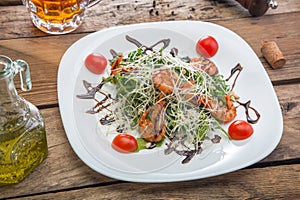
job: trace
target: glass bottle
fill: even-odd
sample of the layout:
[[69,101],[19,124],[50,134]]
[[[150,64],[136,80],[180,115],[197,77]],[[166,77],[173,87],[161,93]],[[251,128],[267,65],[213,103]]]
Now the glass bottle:
[[30,74],[28,65],[25,61],[19,60],[13,61],[8,57],[0,55],[0,185],[8,185],[17,183],[21,181],[46,158],[48,152],[44,121],[38,109],[33,105],[19,96],[16,90],[13,79],[18,72],[20,76],[21,89],[28,92],[31,88]]

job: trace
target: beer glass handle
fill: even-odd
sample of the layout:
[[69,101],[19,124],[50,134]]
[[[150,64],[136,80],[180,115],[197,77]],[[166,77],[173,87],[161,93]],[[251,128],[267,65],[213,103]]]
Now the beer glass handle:
[[32,85],[30,75],[29,67],[27,63],[25,61],[21,60],[18,60],[14,61],[15,74],[13,75],[16,75],[16,73],[19,73],[20,79],[20,86],[22,91],[30,91],[32,87]]
[[97,4],[101,1],[103,0],[90,0],[88,6],[88,8],[92,7]]

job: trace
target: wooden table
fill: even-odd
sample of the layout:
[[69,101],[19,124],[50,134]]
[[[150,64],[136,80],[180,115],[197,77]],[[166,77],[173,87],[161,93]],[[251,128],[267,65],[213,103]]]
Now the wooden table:
[[[278,10],[269,10],[264,16],[256,18],[251,17],[248,12],[233,0],[218,1],[212,0],[197,0],[185,1],[167,0],[155,1],[137,0],[133,1],[117,0],[107,0],[88,11],[83,25],[73,33],[59,36],[52,36],[44,33],[32,26],[28,13],[19,0],[0,0],[0,53],[15,59],[24,59],[30,64],[33,87],[32,91],[27,93],[19,92],[24,98],[38,106],[44,116],[46,125],[49,151],[47,159],[27,178],[22,182],[16,185],[0,188],[0,198],[7,199],[152,199],[180,199],[184,198],[197,199],[300,199],[300,193],[300,82],[300,0],[281,0]],[[97,173],[84,164],[73,151],[67,139],[60,116],[57,92],[57,77],[58,67],[61,57],[71,44],[90,33],[110,27],[119,25],[169,20],[199,20],[212,22],[226,27],[234,31],[247,41],[259,57],[269,75],[278,97],[282,109],[284,124],[283,136],[277,148],[265,159],[244,169],[218,176],[199,180],[174,183],[149,184],[145,183],[133,183],[115,180]],[[260,43],[262,39],[275,40],[288,60],[283,68],[274,70],[267,64],[260,51]]]

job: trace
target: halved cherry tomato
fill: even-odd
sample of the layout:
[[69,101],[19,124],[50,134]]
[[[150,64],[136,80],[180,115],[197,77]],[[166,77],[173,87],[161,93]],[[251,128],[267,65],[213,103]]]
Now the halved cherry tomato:
[[243,140],[248,138],[252,135],[254,131],[252,127],[248,122],[241,120],[236,120],[229,126],[228,133],[233,140]]
[[131,135],[123,133],[122,134],[118,134],[113,140],[112,142],[112,146],[115,150],[120,152],[123,153],[128,153],[133,152],[138,148],[138,144],[136,138]]
[[85,65],[90,72],[97,74],[102,74],[104,71],[107,65],[107,60],[103,55],[92,53],[87,56],[85,60]]
[[216,40],[216,39],[211,36],[206,36],[200,39],[199,39],[196,45],[196,51],[200,54],[206,58],[209,58],[214,56],[218,50],[219,46]]

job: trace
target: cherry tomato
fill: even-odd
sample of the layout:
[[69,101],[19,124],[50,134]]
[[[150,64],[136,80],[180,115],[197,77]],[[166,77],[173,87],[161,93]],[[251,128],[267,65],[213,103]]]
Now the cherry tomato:
[[199,39],[196,45],[196,51],[200,54],[206,58],[209,58],[214,56],[218,50],[219,46],[216,40],[211,36],[206,36],[200,39]]
[[120,152],[123,153],[128,153],[133,152],[138,148],[138,144],[136,138],[131,135],[122,133],[123,134],[119,134],[113,139],[112,144],[112,146],[115,150]]
[[85,60],[85,65],[90,72],[97,74],[102,74],[104,71],[107,65],[107,61],[105,57],[103,55],[97,54],[92,53],[87,56]]
[[243,140],[248,138],[252,135],[254,131],[252,127],[248,122],[241,120],[236,120],[229,126],[228,133],[233,140]]

